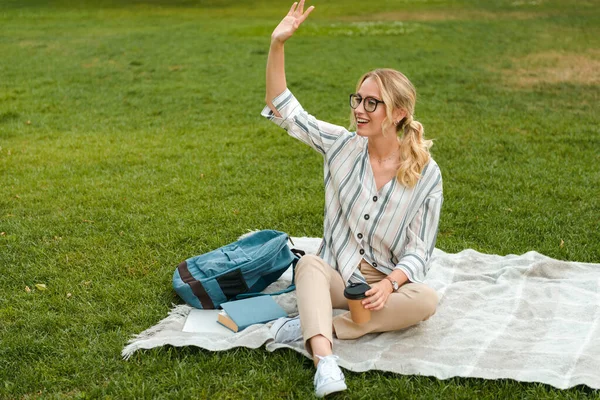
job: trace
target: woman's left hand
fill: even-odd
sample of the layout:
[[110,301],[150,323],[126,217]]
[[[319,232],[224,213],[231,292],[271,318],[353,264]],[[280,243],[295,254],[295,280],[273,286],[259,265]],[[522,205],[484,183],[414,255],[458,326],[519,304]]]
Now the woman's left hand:
[[371,284],[371,289],[364,293],[368,297],[362,301],[363,307],[372,311],[376,311],[381,310],[384,306],[390,294],[391,294],[393,290],[390,280],[384,279],[376,283]]

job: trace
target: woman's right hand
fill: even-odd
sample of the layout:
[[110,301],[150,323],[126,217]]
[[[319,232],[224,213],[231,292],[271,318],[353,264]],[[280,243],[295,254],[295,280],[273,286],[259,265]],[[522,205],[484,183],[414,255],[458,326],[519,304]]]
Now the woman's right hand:
[[304,4],[305,0],[300,0],[300,2],[295,2],[288,13],[275,29],[272,34],[271,40],[282,44],[291,37],[301,24],[315,8],[311,6],[304,12]]

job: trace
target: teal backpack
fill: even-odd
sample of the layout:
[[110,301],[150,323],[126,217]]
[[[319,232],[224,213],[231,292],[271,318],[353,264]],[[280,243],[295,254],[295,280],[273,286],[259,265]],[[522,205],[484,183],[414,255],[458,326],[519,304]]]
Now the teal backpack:
[[[289,237],[286,233],[273,230],[263,230],[255,232],[232,243],[207,253],[187,259],[178,266],[173,275],[173,287],[177,293],[187,304],[200,309],[217,309],[224,302],[261,295],[263,290],[278,279],[290,266],[294,268],[300,257],[304,255],[303,251],[289,248],[287,244]],[[293,278],[291,285],[286,289],[269,295],[283,294],[295,289]]]

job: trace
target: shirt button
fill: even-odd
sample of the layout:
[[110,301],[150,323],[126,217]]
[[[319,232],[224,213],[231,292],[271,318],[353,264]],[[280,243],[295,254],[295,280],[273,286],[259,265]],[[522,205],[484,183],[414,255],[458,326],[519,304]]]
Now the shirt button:
[[375,203],[378,199],[378,197],[376,196],[375,197],[374,195],[373,200]]
[[365,220],[367,220],[371,217],[367,214],[365,214],[364,217]]
[[377,263],[375,262],[374,261],[372,265],[375,269],[377,267]]
[[365,253],[364,249],[360,249],[359,253],[362,255]]
[[362,233],[358,233],[357,235],[358,239],[362,239],[363,237]]

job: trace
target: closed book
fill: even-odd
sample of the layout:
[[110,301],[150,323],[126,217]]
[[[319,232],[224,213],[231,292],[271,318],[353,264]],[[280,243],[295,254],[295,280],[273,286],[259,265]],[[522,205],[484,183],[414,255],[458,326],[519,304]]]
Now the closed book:
[[219,313],[217,321],[222,325],[236,332],[240,331],[253,324],[262,324],[282,317],[286,317],[287,313],[275,302],[271,296],[265,295],[245,299],[221,304],[223,311]]

